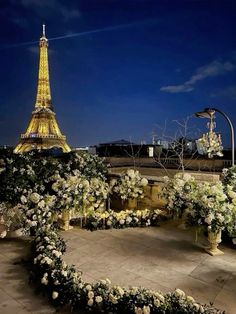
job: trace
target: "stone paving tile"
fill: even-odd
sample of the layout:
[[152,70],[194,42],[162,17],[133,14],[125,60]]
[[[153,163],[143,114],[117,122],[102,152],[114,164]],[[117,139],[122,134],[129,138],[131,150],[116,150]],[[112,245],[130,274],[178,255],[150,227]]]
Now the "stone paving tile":
[[[217,286],[222,287],[226,284],[232,275],[231,268],[232,270],[232,266],[231,264],[224,261],[217,262],[213,259],[208,259],[203,262],[200,264],[194,269],[190,275],[192,277],[200,280],[206,283]],[[236,266],[233,266],[234,270],[236,270]]]
[[[221,288],[216,286],[211,285],[203,282],[200,280],[186,276],[186,277],[178,282],[178,286],[181,290],[185,291],[186,294],[190,295],[195,298],[198,302],[209,304],[210,302],[214,302],[215,299],[218,294],[221,290]],[[223,309],[224,311],[224,308],[220,308]]]
[[218,308],[223,309],[226,311],[226,314],[235,314],[236,312],[236,294],[234,289],[234,291],[230,291],[225,289],[222,289],[216,297],[214,301],[214,305]]
[[3,314],[9,314],[18,313],[22,314],[25,313],[29,313],[25,307],[24,309],[24,306],[15,300],[8,294],[3,290],[0,287],[0,313]]
[[[177,227],[177,222],[164,224],[160,227],[124,229],[120,230],[104,230],[92,232],[75,228],[67,232],[61,232],[61,236],[66,240],[68,248],[65,258],[67,262],[76,266],[78,270],[83,270],[83,279],[88,282],[93,282],[100,279],[109,278],[115,283],[126,287],[131,286],[141,286],[151,289],[167,292],[177,288],[183,289],[188,294],[193,296],[196,300],[204,303],[215,302],[215,306],[228,310],[228,314],[236,314],[236,266],[235,262],[236,252],[230,245],[222,245],[222,249],[226,254],[222,256],[212,257],[206,254],[203,249],[207,242],[205,238],[200,234],[198,243],[194,243],[195,237],[193,230],[183,230]],[[27,242],[7,239],[0,242],[0,287],[5,287],[0,290],[0,314],[6,314],[15,313],[24,314],[28,313],[41,314],[55,313],[55,309],[47,304],[47,299],[35,295],[31,287],[27,283],[28,275],[21,265],[14,263],[21,257],[27,255]],[[66,310],[60,313],[67,313]]]
[[234,293],[236,299],[236,272],[232,273],[231,275],[225,283],[223,287],[223,288],[226,292],[227,290],[232,292],[233,293]]

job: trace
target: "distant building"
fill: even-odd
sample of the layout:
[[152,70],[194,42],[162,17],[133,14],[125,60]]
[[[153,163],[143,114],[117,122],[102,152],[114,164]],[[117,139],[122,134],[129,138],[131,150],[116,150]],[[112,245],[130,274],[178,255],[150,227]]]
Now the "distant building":
[[96,146],[95,145],[96,151],[96,153],[101,157],[153,157],[153,155],[155,155],[157,149],[160,149],[160,145],[146,144],[142,144],[144,143],[138,144],[134,143],[127,140],[122,139],[120,140],[104,143],[102,143]]

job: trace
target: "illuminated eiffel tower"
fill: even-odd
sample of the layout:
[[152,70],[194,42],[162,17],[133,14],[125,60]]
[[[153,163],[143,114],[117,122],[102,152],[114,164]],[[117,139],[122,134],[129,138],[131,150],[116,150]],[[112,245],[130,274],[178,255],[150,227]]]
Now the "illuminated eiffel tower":
[[66,142],[66,138],[61,132],[59,128],[55,117],[55,113],[52,105],[50,87],[49,78],[48,55],[48,41],[45,35],[45,25],[43,25],[43,34],[39,42],[39,49],[40,53],[39,62],[39,68],[38,79],[37,94],[36,98],[35,109],[32,113],[32,116],[26,131],[25,133],[21,135],[19,144],[15,147],[14,153],[23,153],[35,149],[41,150],[42,149],[49,149],[54,147],[61,148],[63,152],[67,152],[72,151]]

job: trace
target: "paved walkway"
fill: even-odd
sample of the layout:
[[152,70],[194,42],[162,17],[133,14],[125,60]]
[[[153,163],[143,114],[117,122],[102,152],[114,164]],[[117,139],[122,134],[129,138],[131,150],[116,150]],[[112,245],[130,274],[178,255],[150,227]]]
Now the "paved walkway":
[[[207,243],[204,237],[200,237],[199,242],[195,244],[193,230],[182,230],[172,223],[168,223],[159,227],[127,229],[121,230],[108,230],[92,232],[75,228],[62,234],[67,241],[67,252],[64,259],[83,271],[83,278],[89,282],[104,278],[110,278],[114,284],[125,286],[140,286],[165,292],[180,288],[200,302],[205,303],[213,302],[216,307],[223,309],[229,314],[236,314],[236,250],[229,246],[221,245],[221,249],[226,253],[222,256],[212,257],[205,253],[202,247]],[[55,313],[54,309],[47,305],[47,301],[41,296],[36,296],[27,283],[28,275],[22,265],[13,263],[26,255],[28,244],[22,240],[0,240],[0,314],[24,314],[29,313],[42,314]]]

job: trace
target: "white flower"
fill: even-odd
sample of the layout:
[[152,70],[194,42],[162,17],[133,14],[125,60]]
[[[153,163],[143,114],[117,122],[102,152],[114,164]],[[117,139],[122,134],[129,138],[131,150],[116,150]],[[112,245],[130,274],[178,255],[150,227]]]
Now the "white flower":
[[161,294],[157,292],[155,292],[155,297],[162,302],[166,301],[165,300],[164,296]]
[[22,203],[22,204],[26,204],[27,203],[27,199],[23,194],[20,199]]
[[143,314],[143,312],[142,308],[138,307],[135,306],[135,314]]
[[52,254],[54,254],[58,259],[62,254],[60,251],[54,250],[53,249]]
[[54,299],[58,298],[58,292],[54,291],[52,293],[52,299]]
[[63,270],[62,269],[61,274],[65,277],[67,277],[67,271]]
[[45,206],[45,202],[46,201],[42,200],[38,203],[38,207],[40,208],[43,208]]
[[103,299],[101,296],[97,296],[96,295],[95,300],[97,303],[101,303]]
[[142,178],[140,184],[141,182],[141,186],[147,186],[148,182],[149,181],[145,178]]
[[92,306],[94,302],[93,299],[89,299],[87,303],[89,305],[87,306]]
[[30,199],[33,203],[37,204],[40,200],[40,195],[37,193],[35,192],[30,195]]
[[88,291],[91,291],[92,289],[91,285],[87,284],[89,285],[86,285],[85,289]]
[[113,304],[117,304],[118,303],[117,299],[114,295],[110,293],[109,296],[109,301],[113,303]]
[[186,298],[188,302],[193,303],[195,302],[194,298],[191,296],[187,296],[187,298]]
[[200,311],[200,305],[196,303],[193,303],[193,305],[194,309],[198,311],[199,309]]
[[94,292],[93,291],[89,291],[88,294],[88,298],[91,299],[94,297]]
[[118,293],[122,296],[124,295],[124,290],[119,286],[116,287]]
[[5,238],[7,234],[7,232],[8,231],[4,230],[0,233],[0,238]]
[[185,298],[185,293],[180,289],[176,289],[175,292],[176,295],[183,298],[184,296]]
[[49,284],[48,283],[48,281],[47,277],[43,277],[41,280],[41,283],[45,285]]
[[150,314],[150,307],[149,306],[145,306],[144,304],[143,309],[143,314]]

